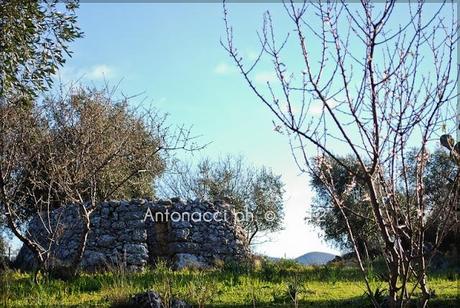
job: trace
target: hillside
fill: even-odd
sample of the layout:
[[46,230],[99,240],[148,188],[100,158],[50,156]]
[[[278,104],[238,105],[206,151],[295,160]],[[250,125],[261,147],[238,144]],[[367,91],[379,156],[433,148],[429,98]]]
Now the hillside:
[[321,265],[325,264],[330,261],[336,257],[335,255],[329,253],[319,252],[310,252],[305,254],[294,259],[296,261],[304,265]]

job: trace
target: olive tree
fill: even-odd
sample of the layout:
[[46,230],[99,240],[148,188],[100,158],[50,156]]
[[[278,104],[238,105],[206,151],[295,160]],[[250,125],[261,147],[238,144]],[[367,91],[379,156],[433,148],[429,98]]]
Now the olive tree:
[[[343,195],[343,210],[347,215],[350,226],[355,230],[361,230],[354,235],[355,237],[358,251],[369,260],[379,253],[379,241],[376,228],[371,219],[372,215],[368,202],[365,198],[366,190],[364,185],[357,179],[357,184],[353,186],[354,177],[344,168],[334,160],[328,159],[328,166],[330,166],[330,174],[333,179],[335,190],[339,193]],[[327,188],[321,179],[315,175],[326,170],[317,170],[310,173],[310,184],[315,192],[315,196],[310,207],[309,215],[306,218],[308,222],[320,228],[324,233],[324,237],[326,241],[331,242],[344,250],[353,250],[353,243],[350,238],[344,218],[339,208],[334,205]],[[352,159],[344,157],[338,157],[343,164],[347,165],[351,169],[358,168],[358,162]],[[346,191],[351,189],[351,192],[345,194]]]
[[0,44],[0,69],[1,73],[0,82],[0,99],[14,99],[18,96],[36,96],[42,91],[49,89],[53,81],[52,76],[60,66],[64,64],[67,56],[71,54],[69,44],[76,39],[81,37],[82,33],[77,25],[76,11],[78,7],[78,1],[66,1],[62,3],[56,0],[48,1],[29,0],[31,1],[11,0],[7,1],[1,1],[0,6],[1,13],[0,18],[1,37]]
[[283,202],[284,186],[279,175],[274,174],[271,170],[265,167],[259,168],[246,164],[241,156],[233,156],[229,155],[214,161],[208,158],[201,160],[196,167],[180,161],[175,161],[159,182],[160,193],[165,196],[177,196],[187,199],[223,200],[233,206],[233,210],[240,213],[240,221],[246,232],[248,243],[252,243],[254,238],[261,232],[272,232],[282,229],[284,210]]
[[[329,158],[330,173],[335,185],[335,190],[342,193],[349,189],[353,191],[344,195],[343,211],[347,214],[351,228],[358,231],[355,235],[360,254],[370,259],[380,254],[380,243],[378,232],[373,221],[371,208],[364,197],[366,190],[365,184],[358,178],[353,186],[354,177],[348,171],[335,161]],[[440,220],[436,217],[443,214],[444,208],[444,198],[454,184],[455,174],[455,162],[447,151],[438,147],[428,153],[429,157],[427,161],[426,172],[423,180],[426,193],[426,232],[425,236],[427,245],[433,247],[437,237],[438,227],[435,222]],[[322,229],[326,240],[346,250],[352,250],[353,246],[341,212],[333,203],[325,185],[315,174],[310,173],[310,185],[314,188],[315,196],[311,206],[311,210],[308,221]],[[458,230],[453,229],[449,232],[448,236],[438,249],[442,252],[452,251],[455,240],[458,236]],[[408,168],[409,172],[415,172],[417,165],[417,151],[411,151],[407,154]],[[338,156],[342,163],[353,169],[358,167],[358,162],[353,159]],[[455,214],[447,218],[455,225]],[[403,195],[402,190],[396,193]]]

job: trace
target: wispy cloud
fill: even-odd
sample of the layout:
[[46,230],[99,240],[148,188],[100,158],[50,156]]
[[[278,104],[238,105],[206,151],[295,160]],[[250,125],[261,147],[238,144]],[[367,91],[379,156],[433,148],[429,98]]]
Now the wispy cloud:
[[104,64],[99,64],[101,65],[96,65],[90,68],[86,74],[88,79],[97,80],[109,79],[115,76],[114,68]]
[[277,80],[277,77],[275,73],[270,71],[263,71],[256,73],[254,78],[256,82],[261,84],[265,84],[268,82],[273,82]]
[[[309,107],[308,113],[313,116],[320,116],[323,111],[325,107],[323,102],[319,100],[315,100],[317,101],[312,102]],[[337,101],[333,100],[329,100],[327,101],[328,105],[332,108],[334,108],[338,105]]]
[[235,67],[228,64],[224,62],[217,64],[214,69],[214,73],[220,75],[227,75],[232,74],[237,72],[237,70]]
[[67,66],[59,70],[55,77],[64,83],[69,83],[85,81],[96,81],[109,80],[117,76],[115,67],[105,64],[99,64],[88,67],[78,68]]

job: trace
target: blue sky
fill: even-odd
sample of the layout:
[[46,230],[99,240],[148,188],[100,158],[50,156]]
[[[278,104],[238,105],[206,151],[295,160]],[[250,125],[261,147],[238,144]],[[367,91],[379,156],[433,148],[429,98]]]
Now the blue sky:
[[[193,132],[201,137],[203,143],[212,142],[204,151],[194,155],[216,157],[227,154],[243,155],[250,163],[271,167],[275,173],[281,174],[286,187],[285,202],[285,230],[268,236],[268,241],[255,247],[258,252],[277,257],[296,257],[310,251],[339,252],[320,240],[319,231],[305,225],[304,219],[312,194],[308,187],[308,179],[300,174],[291,156],[287,138],[273,131],[272,115],[255,97],[249,90],[219,42],[224,33],[222,6],[217,4],[92,4],[82,3],[78,13],[79,25],[86,35],[72,45],[73,55],[59,73],[64,82],[79,79],[83,82],[100,86],[105,78],[113,85],[122,79],[120,90],[129,95],[139,93],[160,110],[170,114],[170,123],[193,125]],[[256,55],[258,45],[256,31],[261,27],[263,11],[271,8],[275,18],[284,16],[282,6],[274,4],[231,4],[231,18],[235,26],[235,31],[240,31],[237,38],[242,55],[250,59]],[[269,62],[265,62],[255,74],[255,78],[261,84],[273,78]]]
[[[274,131],[272,122],[273,116],[269,111],[255,96],[247,86],[218,40],[225,35],[221,4],[94,4],[82,3],[78,13],[80,26],[86,35],[72,45],[73,56],[60,71],[60,77],[64,82],[79,79],[84,83],[93,83],[99,87],[105,79],[113,85],[122,80],[120,87],[124,94],[131,95],[139,93],[160,110],[170,114],[169,123],[192,125],[194,134],[201,135],[202,143],[212,143],[195,156],[208,156],[216,158],[220,155],[232,154],[245,156],[247,161],[259,166],[264,165],[272,168],[274,172],[281,175],[286,186],[285,205],[285,230],[268,236],[266,242],[255,247],[258,252],[277,257],[296,257],[310,251],[340,252],[321,240],[320,231],[305,224],[304,220],[313,195],[308,186],[308,178],[300,174],[292,158],[287,138]],[[262,15],[267,9],[271,11],[279,35],[293,30],[281,4],[233,4],[229,5],[231,22],[234,27],[236,42],[241,55],[247,59],[253,59],[258,51],[257,31],[262,25]],[[274,79],[270,61],[264,60],[254,73],[253,78],[260,85]],[[298,51],[295,47],[286,51],[286,60],[301,73],[303,67],[295,56]],[[393,17],[400,20],[405,13],[399,9]],[[319,47],[311,52],[319,52]]]

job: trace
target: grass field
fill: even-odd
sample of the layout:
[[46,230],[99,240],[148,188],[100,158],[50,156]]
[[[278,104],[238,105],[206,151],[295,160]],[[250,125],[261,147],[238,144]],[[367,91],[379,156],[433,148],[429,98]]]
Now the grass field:
[[[150,289],[156,290],[165,298],[178,297],[196,306],[231,307],[229,306],[265,307],[294,306],[293,297],[298,298],[299,307],[370,307],[359,272],[355,268],[334,266],[309,267],[297,265],[288,261],[277,263],[265,263],[255,268],[238,265],[229,265],[222,268],[207,271],[187,270],[173,272],[164,265],[138,273],[127,273],[121,269],[114,269],[110,272],[97,274],[83,274],[71,281],[64,281],[42,277],[40,284],[34,284],[30,273],[20,273],[16,271],[10,271],[3,274],[1,292],[1,305],[10,307],[70,305],[75,306],[102,306],[121,305],[132,294]],[[430,307],[460,307],[458,272],[447,271],[443,273],[432,274],[430,278],[430,288],[435,290],[436,296],[430,303]],[[385,290],[385,284],[376,275],[370,275],[373,289]]]

